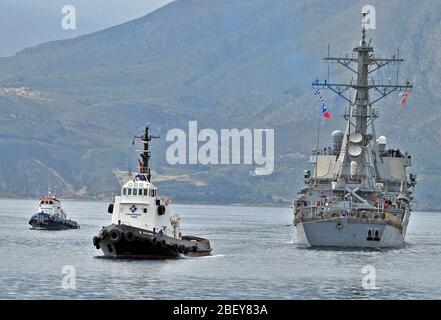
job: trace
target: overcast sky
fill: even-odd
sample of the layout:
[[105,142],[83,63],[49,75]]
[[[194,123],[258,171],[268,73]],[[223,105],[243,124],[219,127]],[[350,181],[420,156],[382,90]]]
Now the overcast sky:
[[[140,17],[172,1],[173,0],[0,0],[0,57],[12,55],[21,49],[52,40],[71,38],[80,35],[96,31]],[[64,30],[61,26],[63,15],[61,11],[65,5],[72,5],[76,10],[76,30]]]

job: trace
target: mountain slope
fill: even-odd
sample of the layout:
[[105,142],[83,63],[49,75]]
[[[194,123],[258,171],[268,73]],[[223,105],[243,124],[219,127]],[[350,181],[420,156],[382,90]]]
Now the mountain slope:
[[[163,139],[155,143],[153,163],[158,172],[171,174],[198,173],[196,182],[161,182],[161,188],[179,201],[224,202],[265,202],[291,198],[300,184],[300,176],[307,165],[306,159],[314,143],[320,112],[309,83],[317,76],[325,76],[327,68],[322,59],[330,42],[332,54],[343,54],[352,50],[360,38],[359,13],[364,3],[345,0],[337,3],[323,0],[301,1],[265,1],[261,0],[209,1],[184,0],[174,2],[139,19],[95,33],[64,41],[49,42],[23,51],[13,57],[0,59],[0,87],[25,87],[39,95],[0,94],[0,147],[9,153],[0,157],[0,190],[4,194],[36,195],[47,187],[38,181],[55,180],[64,194],[72,196],[108,196],[118,188],[110,174],[112,168],[134,166],[133,153],[129,145],[130,139],[146,121],[151,121],[154,129],[164,136],[169,128],[179,127],[185,130],[189,120],[199,120],[199,128],[275,128],[276,142],[276,172],[266,177],[252,177],[248,175],[250,167],[198,166],[171,167],[165,163],[165,150],[168,145]],[[439,48],[441,33],[441,5],[432,1],[415,2],[394,0],[386,2],[372,1],[377,9],[377,30],[369,32],[378,54],[386,56],[394,53],[399,45],[401,54],[406,61],[401,70],[402,80],[410,79],[416,85],[407,106],[401,107],[397,96],[392,96],[378,106],[382,118],[378,119],[377,132],[387,135],[392,146],[412,152],[416,172],[421,175],[417,198],[419,208],[440,208],[441,202],[436,195],[440,188],[440,153],[435,146],[441,142],[439,91],[434,85],[440,81],[441,55]],[[330,94],[324,93],[333,118],[322,130],[322,144],[330,144],[327,134],[343,125],[344,102]],[[331,79],[344,79],[353,76],[332,65]],[[35,167],[34,180],[24,182],[23,166]],[[46,168],[34,166],[35,162],[20,162],[25,155],[44,164]],[[389,75],[381,73],[375,76],[385,80]],[[388,68],[388,72],[394,77],[396,69]]]

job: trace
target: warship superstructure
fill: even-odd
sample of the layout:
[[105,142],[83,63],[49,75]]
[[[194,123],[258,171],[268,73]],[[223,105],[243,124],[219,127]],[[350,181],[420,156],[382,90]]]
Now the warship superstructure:
[[180,226],[180,216],[172,213],[169,199],[159,197],[157,193],[158,189],[152,182],[152,176],[149,162],[151,156],[149,145],[151,140],[160,137],[149,134],[149,125],[143,134],[135,137],[141,140],[144,148],[140,151],[139,172],[122,174],[118,175],[121,186],[121,195],[114,197],[113,202],[108,206],[108,211],[112,216],[111,224],[102,228],[98,235],[93,238],[93,243],[96,248],[102,250],[105,256],[117,258],[135,258],[148,259],[177,258],[180,254],[190,256],[201,256],[210,255],[212,249],[208,240],[193,236],[182,236]]
[[67,218],[66,213],[61,205],[61,201],[55,197],[55,187],[51,185],[48,189],[48,194],[44,196],[39,198],[39,203],[37,213],[33,215],[29,221],[32,229],[47,230],[56,230],[79,229],[80,227],[77,222]]
[[[389,64],[397,64],[403,61],[397,54],[389,58],[382,58],[374,54],[371,42],[366,40],[366,28],[362,24],[362,38],[359,46],[354,49],[352,54],[342,57],[326,57],[324,61],[337,63],[349,69],[357,76],[349,82],[333,83],[317,80],[313,82],[314,89],[327,88],[345,99],[349,105],[345,112],[346,128],[344,132],[337,130],[332,133],[332,147],[319,150],[318,144],[310,159],[313,169],[304,171],[304,185],[293,203],[294,223],[300,243],[311,246],[369,248],[399,247],[403,245],[411,211],[412,194],[416,183],[416,175],[412,174],[407,175],[407,170],[411,165],[411,156],[398,150],[386,148],[387,140],[384,136],[376,137],[374,122],[380,114],[372,107],[375,103],[394,92],[401,92],[406,98],[413,85],[408,82],[398,85],[398,75],[396,84],[386,83],[369,78],[372,73]],[[371,98],[370,91],[375,93]]]

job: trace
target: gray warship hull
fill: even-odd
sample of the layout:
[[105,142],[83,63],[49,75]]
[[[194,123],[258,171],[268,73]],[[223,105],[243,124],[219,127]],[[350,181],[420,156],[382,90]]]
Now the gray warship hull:
[[338,219],[316,220],[300,222],[295,227],[300,244],[313,247],[335,247],[358,248],[387,248],[402,247],[404,244],[404,235],[401,229],[388,224],[384,221],[372,222],[353,221],[347,219]]
[[[327,56],[324,60],[329,63],[338,63],[357,75],[349,82],[334,82],[315,80],[312,85],[322,104],[322,111],[325,118],[331,119],[319,89],[329,89],[350,103],[344,113],[346,124],[345,131],[337,130],[332,132],[332,145],[321,148],[319,131],[321,124],[318,125],[316,146],[309,161],[313,170],[305,170],[303,178],[304,184],[293,203],[294,223],[301,244],[317,247],[375,248],[390,248],[403,246],[410,215],[414,189],[416,184],[416,175],[406,173],[411,166],[411,155],[398,149],[386,149],[387,139],[384,135],[377,138],[374,122],[379,117],[379,113],[372,105],[396,91],[401,91],[403,97],[408,97],[412,86],[408,81],[400,86],[398,76],[395,84],[389,83],[385,84],[372,78],[370,74],[391,63],[397,64],[403,61],[396,55],[386,59],[375,54],[370,40],[366,42],[366,29],[363,25],[361,42],[353,49],[352,54],[336,57]],[[363,17],[368,13],[362,11]]]

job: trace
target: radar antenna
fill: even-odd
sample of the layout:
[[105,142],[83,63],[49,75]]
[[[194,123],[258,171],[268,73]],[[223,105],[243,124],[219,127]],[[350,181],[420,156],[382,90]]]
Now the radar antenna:
[[133,145],[135,140],[136,139],[140,139],[142,141],[144,148],[141,150],[136,150],[141,153],[140,154],[140,158],[138,159],[140,171],[140,175],[145,178],[148,182],[151,182],[151,174],[150,163],[151,153],[149,149],[149,142],[153,139],[157,139],[161,137],[149,134],[149,128],[150,124],[148,123],[143,134],[139,136],[134,136],[134,138],[132,142]]
[[[394,55],[390,58],[382,58],[374,54],[374,50],[371,44],[371,40],[366,42],[366,25],[362,24],[361,40],[359,46],[353,49],[352,54],[341,57],[330,57],[328,49],[328,55],[324,60],[328,63],[336,63],[342,65],[356,75],[356,79],[353,79],[348,82],[340,82],[332,83],[328,80],[322,81],[316,80],[312,83],[313,89],[329,89],[344,99],[349,102],[349,110],[344,116],[348,123],[346,135],[338,160],[342,165],[355,161],[360,168],[364,168],[363,173],[359,176],[365,176],[370,186],[374,186],[375,174],[371,173],[370,165],[369,154],[364,154],[371,146],[370,141],[375,141],[375,135],[374,120],[378,117],[378,113],[371,107],[376,103],[397,90],[402,91],[410,91],[413,87],[408,80],[403,84],[398,84],[398,78],[396,84],[386,83],[372,79],[368,79],[369,75],[389,64],[399,64],[404,61],[399,55]],[[375,143],[373,147],[378,161],[379,155]],[[351,93],[352,89],[356,92],[355,99],[351,98]],[[371,90],[376,94],[371,99],[369,93]],[[341,169],[337,177],[342,177],[343,172]],[[363,19],[367,14],[362,12]],[[372,130],[368,134],[368,127]],[[345,155],[347,150],[349,155]]]

